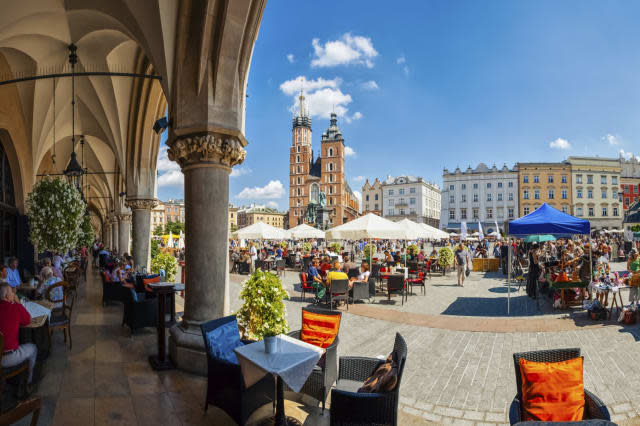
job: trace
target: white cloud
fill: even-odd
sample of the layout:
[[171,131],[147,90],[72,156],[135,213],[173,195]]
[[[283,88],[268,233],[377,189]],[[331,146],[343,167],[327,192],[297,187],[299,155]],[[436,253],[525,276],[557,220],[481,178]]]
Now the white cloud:
[[179,170],[172,170],[163,174],[158,177],[158,183],[157,181],[159,187],[170,186],[180,186],[184,185],[184,177],[183,173]]
[[398,64],[402,64],[406,62],[406,59],[404,55],[401,56],[396,59],[396,63]]
[[619,152],[620,156],[627,160],[629,160],[635,157],[636,161],[640,161],[640,156],[636,156],[631,152],[627,152],[622,149],[620,149]]
[[404,74],[407,75],[409,74],[409,68],[408,66],[404,66],[403,69]]
[[347,146],[345,146],[344,151],[345,157],[356,156],[356,152],[351,147]]
[[253,171],[250,168],[246,167],[236,167],[232,169],[232,170],[230,177],[236,177],[248,174],[249,174]]
[[363,114],[358,111],[357,111],[353,114],[352,119],[354,120],[358,120],[362,118],[363,116]]
[[287,95],[296,95],[296,101],[301,89],[304,89],[305,93],[309,93],[322,88],[338,88],[342,82],[341,78],[336,78],[328,80],[321,77],[317,79],[308,80],[305,76],[299,76],[294,79],[283,82],[280,86],[280,90]]
[[267,202],[266,206],[271,208],[278,209],[279,206],[277,202],[275,201],[271,201]]
[[604,136],[601,138],[609,143],[609,145],[618,145],[619,142],[618,141],[617,137],[611,134],[608,134]]
[[357,176],[353,178],[352,179],[353,182],[363,182],[365,180],[365,176],[359,175],[361,176]]
[[175,162],[168,159],[167,153],[167,149],[168,149],[166,145],[161,145],[158,156],[157,165],[157,170],[161,173],[171,171],[179,171],[180,169],[179,165]]
[[282,184],[279,180],[271,181],[263,187],[252,187],[254,188],[245,187],[236,197],[240,199],[272,199],[279,198],[283,197],[285,193],[284,188]]
[[567,150],[571,148],[571,145],[566,139],[560,138],[557,139],[549,143],[549,147],[555,149]]
[[379,89],[379,87],[377,83],[373,80],[369,80],[371,81],[363,82],[361,85],[362,89],[367,90],[375,90]]
[[330,114],[334,112],[348,123],[352,120],[357,120],[363,117],[362,113],[356,112],[351,117],[348,113],[348,106],[352,101],[351,95],[342,91],[340,87],[342,80],[338,77],[329,80],[322,78],[308,80],[305,76],[299,76],[294,79],[288,80],[284,82],[280,85],[280,89],[284,94],[292,97],[292,103],[290,108],[290,112],[294,113],[298,110],[299,104],[298,98],[301,88],[304,88],[305,96],[305,101],[311,117],[316,117],[329,118]]
[[290,54],[292,53],[288,54],[287,53],[286,57],[289,63],[293,63],[295,61],[295,57],[294,54]]
[[353,36],[349,33],[345,33],[340,39],[332,41],[327,41],[323,46],[317,37],[312,40],[312,44],[314,51],[314,57],[311,63],[311,67],[330,67],[340,65],[363,64],[369,68],[374,66],[372,59],[378,56],[378,52],[374,48],[370,38],[361,36]]

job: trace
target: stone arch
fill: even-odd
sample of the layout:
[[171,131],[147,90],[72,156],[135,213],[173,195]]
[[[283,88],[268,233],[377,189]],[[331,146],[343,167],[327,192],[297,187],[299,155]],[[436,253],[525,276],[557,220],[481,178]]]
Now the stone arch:
[[24,214],[25,191],[24,190],[21,168],[17,153],[10,134],[6,129],[2,128],[0,131],[0,142],[7,156],[10,166],[16,207],[21,214]]

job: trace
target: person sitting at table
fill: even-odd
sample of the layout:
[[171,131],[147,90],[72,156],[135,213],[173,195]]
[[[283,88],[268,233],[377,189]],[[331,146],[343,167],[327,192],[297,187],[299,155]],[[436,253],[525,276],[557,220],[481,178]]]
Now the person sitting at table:
[[283,256],[283,252],[281,247],[279,246],[278,246],[275,251],[275,255],[277,260],[281,260]]
[[384,253],[385,257],[385,262],[386,262],[388,266],[393,265],[395,264],[394,260],[389,251],[385,251]]
[[37,355],[37,348],[35,344],[31,343],[19,344],[19,330],[20,326],[26,326],[30,324],[31,320],[30,314],[20,302],[18,298],[9,285],[5,283],[0,285],[0,332],[2,332],[4,339],[4,353],[2,357],[2,367],[13,367],[18,365],[27,360],[29,361],[28,385],[27,390],[30,394],[32,390],[31,386]]
[[368,282],[369,274],[370,276],[369,268],[369,264],[365,261],[363,261],[361,265],[359,274],[357,277],[353,277],[349,279],[349,288],[353,287],[354,282]]
[[22,281],[18,269],[18,259],[15,257],[11,257],[9,260],[9,266],[8,275],[6,281],[11,287],[15,288],[20,286]]
[[124,272],[124,264],[121,262],[117,262],[114,266],[110,274],[110,282],[121,282],[122,280],[122,276]]
[[[36,289],[36,293],[41,296],[45,296],[49,287],[61,281],[62,280],[54,275],[51,267],[43,267],[40,274],[41,279]],[[63,291],[62,287],[56,287],[50,294],[50,299],[54,304],[54,308],[58,308],[62,307],[63,295]]]
[[331,269],[331,265],[330,260],[328,256],[325,256],[320,264],[320,269],[319,271],[322,276],[326,276],[327,272]]
[[435,247],[432,250],[431,254],[428,256],[432,259],[436,259],[438,256],[438,254]]
[[8,268],[7,266],[3,264],[4,265],[0,265],[0,283],[3,283],[8,284],[7,280],[8,276]]
[[[339,261],[335,261],[332,268],[327,275],[326,281],[327,287],[331,292],[331,284],[333,280],[345,280],[349,282],[348,275],[341,270],[341,264]],[[352,283],[349,283],[349,288],[352,288]]]
[[316,296],[317,300],[321,300],[325,296],[326,290],[325,286],[318,270],[319,263],[318,259],[314,258],[311,264],[308,269],[308,278],[311,279],[311,285],[315,288],[316,292]]
[[418,254],[417,257],[418,262],[423,262],[425,260],[425,256],[424,251],[425,250],[421,249]]
[[357,267],[357,265],[353,262],[350,261],[350,256],[347,254],[345,254],[344,257],[344,261],[342,269],[342,271],[348,274],[349,270],[358,268]]

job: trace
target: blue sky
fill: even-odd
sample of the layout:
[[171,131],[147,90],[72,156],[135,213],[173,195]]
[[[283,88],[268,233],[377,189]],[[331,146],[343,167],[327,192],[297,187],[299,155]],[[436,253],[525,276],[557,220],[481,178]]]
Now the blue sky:
[[[267,3],[251,66],[247,103],[246,136],[249,142],[245,163],[235,169],[230,181],[230,200],[237,205],[256,203],[288,208],[288,152],[291,142],[291,110],[302,76],[311,108],[314,151],[319,151],[321,134],[328,128],[328,114],[335,107],[345,143],[354,152],[347,159],[347,179],[354,190],[360,190],[364,179],[413,173],[440,184],[442,169],[481,163],[512,166],[517,161],[559,161],[570,155],[595,155],[612,157],[640,150],[640,2],[610,1],[403,1],[401,9],[386,1],[348,1],[272,0]],[[166,154],[161,150],[158,198],[183,197],[179,172],[165,160]]]

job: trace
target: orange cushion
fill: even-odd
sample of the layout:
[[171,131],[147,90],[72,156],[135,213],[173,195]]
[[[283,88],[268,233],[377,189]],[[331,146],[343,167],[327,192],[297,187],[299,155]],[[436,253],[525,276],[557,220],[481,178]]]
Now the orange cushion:
[[333,342],[338,333],[340,324],[341,316],[339,315],[326,315],[302,310],[302,319],[301,340],[307,343],[323,348],[329,347]]
[[570,360],[559,362],[534,362],[520,359],[520,368],[522,383],[522,398],[523,420],[546,421],[579,421],[583,419],[584,405],[583,358],[579,357]]
[[157,277],[145,279],[143,279],[143,283],[146,285],[150,284],[159,283],[160,281],[160,276],[157,276]]

